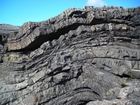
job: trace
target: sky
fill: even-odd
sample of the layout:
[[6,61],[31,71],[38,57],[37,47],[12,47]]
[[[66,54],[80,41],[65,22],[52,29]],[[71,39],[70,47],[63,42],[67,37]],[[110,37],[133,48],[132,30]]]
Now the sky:
[[20,26],[24,23],[30,21],[37,22],[46,20],[52,17],[56,16],[61,13],[65,10],[69,8],[74,8],[72,7],[78,8],[82,8],[85,6],[91,6],[98,7],[106,5],[107,6],[121,6],[125,8],[129,8],[136,7],[140,6],[140,0],[0,0],[0,24],[9,24],[13,25]]

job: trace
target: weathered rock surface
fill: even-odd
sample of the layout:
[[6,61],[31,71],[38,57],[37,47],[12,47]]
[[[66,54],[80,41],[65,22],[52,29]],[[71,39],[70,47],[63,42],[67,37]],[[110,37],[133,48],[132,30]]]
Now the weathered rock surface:
[[18,32],[18,31],[20,27],[18,26],[14,26],[7,24],[0,24],[0,35],[12,33],[10,32]]
[[5,50],[0,57],[1,62],[0,65],[0,104],[3,105],[7,104],[10,105],[86,105],[140,105],[140,8],[132,8],[124,9],[121,7],[104,7],[100,8],[86,7],[82,9],[75,9],[77,8],[68,9],[59,15],[46,21],[36,23],[34,22],[28,22],[21,26],[18,32],[10,33],[7,38],[3,41],[3,49]]
[[18,26],[14,26],[7,24],[0,24],[0,53],[6,52],[5,51],[5,50],[4,46],[3,46],[8,37],[8,35],[13,34],[19,33],[18,32],[20,27]]

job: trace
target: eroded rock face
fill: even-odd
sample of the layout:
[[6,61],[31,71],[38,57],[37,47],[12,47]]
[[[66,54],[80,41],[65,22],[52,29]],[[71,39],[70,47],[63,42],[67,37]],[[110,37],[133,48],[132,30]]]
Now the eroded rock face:
[[4,43],[4,47],[7,51],[1,55],[0,76],[0,104],[21,105],[95,105],[140,105],[140,32],[140,8],[134,8],[124,9],[121,7],[104,7],[100,8],[86,7],[82,9],[71,8],[65,11],[59,15],[49,20],[37,23],[31,22],[26,23],[19,29],[18,33],[10,34]]

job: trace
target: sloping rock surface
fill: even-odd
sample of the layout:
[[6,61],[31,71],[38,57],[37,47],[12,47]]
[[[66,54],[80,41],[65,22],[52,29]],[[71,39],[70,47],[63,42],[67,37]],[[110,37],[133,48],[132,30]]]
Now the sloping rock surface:
[[2,42],[2,48],[5,52],[1,51],[0,60],[0,105],[5,105],[74,105],[140,105],[140,8],[129,8],[125,9],[121,7],[104,7],[99,8],[85,7],[82,9],[72,8],[65,11],[59,15],[46,21],[36,23],[34,22],[27,22],[16,32],[8,33],[8,35]]

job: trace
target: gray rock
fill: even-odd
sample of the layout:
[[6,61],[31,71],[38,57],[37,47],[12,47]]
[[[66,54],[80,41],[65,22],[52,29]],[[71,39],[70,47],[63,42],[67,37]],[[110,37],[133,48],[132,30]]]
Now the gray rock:
[[140,69],[138,68],[134,68],[136,69],[131,69],[131,77],[134,78],[140,78]]
[[[64,12],[57,16],[48,20],[40,22],[28,22],[22,25],[20,28],[12,29],[5,37],[0,36],[0,81],[0,105],[20,105],[24,104],[35,105],[106,105],[140,105],[140,80],[139,73],[140,63],[139,28],[140,30],[139,18],[140,8],[131,8],[127,9],[120,7],[107,7],[95,8],[91,7],[85,7],[82,9],[73,8],[65,10]],[[10,26],[8,25],[6,29],[8,30]],[[5,52],[2,52],[3,48]]]
[[20,27],[18,26],[14,26],[7,24],[0,24],[0,32],[1,36],[3,34],[9,34],[11,32],[18,32],[18,31]]
[[85,105],[136,105],[140,104],[139,102],[135,102],[127,100],[121,100],[115,99],[117,100],[113,100],[107,101],[109,100],[98,101],[90,102]]

